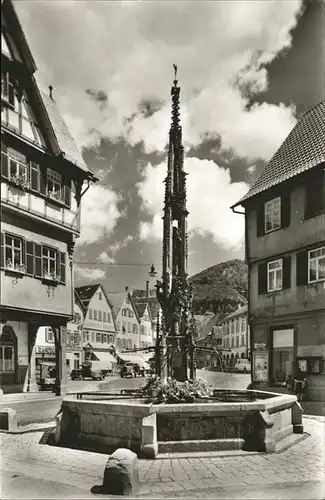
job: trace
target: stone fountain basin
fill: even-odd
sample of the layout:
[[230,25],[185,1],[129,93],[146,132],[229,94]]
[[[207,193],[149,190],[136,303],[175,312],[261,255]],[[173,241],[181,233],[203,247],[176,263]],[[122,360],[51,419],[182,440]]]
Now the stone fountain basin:
[[61,410],[57,417],[56,440],[58,445],[106,453],[110,453],[117,448],[122,447],[130,448],[143,457],[154,458],[163,453],[171,453],[205,451],[243,450],[265,452],[275,452],[282,448],[288,440],[293,443],[296,434],[303,434],[302,409],[295,396],[259,391],[233,391],[219,389],[214,391],[214,396],[208,400],[202,399],[193,403],[171,404],[148,404],[143,400],[126,396],[94,394],[78,399],[72,395],[63,400]]

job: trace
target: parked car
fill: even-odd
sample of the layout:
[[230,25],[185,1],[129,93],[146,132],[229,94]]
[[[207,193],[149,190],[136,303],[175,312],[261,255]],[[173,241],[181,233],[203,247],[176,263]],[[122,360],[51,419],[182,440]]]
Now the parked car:
[[120,375],[122,378],[130,376],[130,377],[135,378],[139,372],[139,366],[132,362],[124,362],[124,363],[121,368],[120,373]]
[[105,377],[105,373],[100,369],[93,369],[91,366],[87,365],[83,365],[82,368],[82,379],[89,379],[89,378],[93,380],[103,380]]
[[72,380],[82,380],[82,369],[73,369],[70,374],[71,381]]
[[235,364],[235,372],[242,372],[246,373],[251,372],[251,364],[249,360],[247,359],[238,359]]

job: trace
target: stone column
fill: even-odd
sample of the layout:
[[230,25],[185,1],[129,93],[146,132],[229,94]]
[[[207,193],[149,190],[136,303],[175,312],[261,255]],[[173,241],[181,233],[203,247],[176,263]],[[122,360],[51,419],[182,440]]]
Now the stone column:
[[36,360],[35,347],[37,334],[39,326],[38,324],[28,323],[28,335],[29,357],[29,368],[28,385],[26,389],[29,392],[39,392],[39,387],[37,383],[36,370]]
[[66,328],[61,326],[53,328],[55,339],[55,347],[56,369],[55,394],[58,396],[63,396],[67,393],[66,354]]

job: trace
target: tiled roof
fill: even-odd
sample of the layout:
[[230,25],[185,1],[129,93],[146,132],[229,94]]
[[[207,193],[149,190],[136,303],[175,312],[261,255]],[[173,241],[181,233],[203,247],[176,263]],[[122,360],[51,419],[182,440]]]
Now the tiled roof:
[[322,163],[325,162],[325,101],[324,100],[302,116],[265,168],[258,177],[251,188],[246,195],[237,202],[232,208],[241,204],[246,200],[257,194],[262,192]]
[[75,303],[79,305],[83,311],[85,308],[85,307],[82,301],[79,296],[79,295],[76,289],[74,291],[74,297]]
[[140,319],[142,318],[146,310],[147,305],[147,301],[135,302],[133,299],[133,302],[134,306],[137,311],[138,315]]
[[51,123],[60,149],[66,159],[74,164],[85,172],[90,172],[76,144],[69,131],[67,126],[62,117],[55,101],[42,91],[40,93]]
[[245,314],[247,314],[248,308],[247,304],[239,308],[233,312],[228,314],[227,316],[223,318],[223,321],[227,321],[228,320],[239,316]]
[[93,296],[97,290],[101,285],[101,283],[98,284],[86,285],[78,287],[75,289],[84,307],[87,308],[90,301]]
[[[142,289],[134,289],[132,292],[132,297],[135,298],[145,298],[147,293],[146,290]],[[154,289],[150,289],[149,292],[149,297],[156,297],[156,290]]]
[[153,289],[149,290],[149,298],[146,298],[146,290],[136,289],[132,291],[132,299],[138,303],[142,302],[144,303],[148,303],[152,320],[155,320],[159,311],[160,307],[160,305],[156,297],[156,293],[155,289]]
[[211,330],[218,320],[219,316],[212,313],[210,314],[198,315],[194,315],[195,325],[196,325],[197,339],[200,340],[208,334]]
[[115,317],[115,319],[124,302],[126,298],[126,292],[122,291],[124,292],[106,292],[106,295],[111,304],[113,313]]

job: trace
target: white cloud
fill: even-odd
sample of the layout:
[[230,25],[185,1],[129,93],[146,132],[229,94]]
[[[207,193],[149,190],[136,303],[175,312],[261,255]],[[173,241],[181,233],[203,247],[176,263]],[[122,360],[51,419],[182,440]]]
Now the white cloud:
[[101,279],[105,277],[105,271],[101,269],[95,268],[91,268],[81,267],[75,266],[75,271],[79,277],[88,281],[96,280]]
[[[185,169],[189,174],[187,178],[187,193],[188,201],[187,205],[189,212],[188,225],[189,231],[193,231],[202,235],[211,234],[215,242],[227,249],[241,248],[244,232],[244,218],[232,212],[230,206],[246,193],[249,188],[248,184],[241,182],[237,183],[231,182],[229,170],[220,167],[211,160],[201,160],[197,158],[185,158]],[[161,239],[163,226],[161,217],[164,200],[164,193],[162,189],[157,190],[157,186],[161,186],[166,174],[166,164],[164,163],[156,167],[149,164],[144,173],[144,180],[138,186],[139,194],[143,201],[144,208],[152,217],[152,221],[140,223],[140,236],[143,240],[152,238]]]
[[111,264],[111,263],[115,263],[115,258],[108,255],[107,252],[102,252],[99,256],[99,260],[104,263]]
[[[170,100],[169,89],[172,78],[172,63],[179,64],[179,77],[183,87],[182,100],[182,112],[186,144],[198,145],[206,133],[212,136],[221,135],[222,147],[231,149],[237,154],[252,158],[269,159],[295,123],[292,109],[263,103],[247,109],[248,95],[261,92],[268,87],[268,75],[264,66],[291,44],[290,30],[294,27],[302,4],[301,0],[284,0],[221,2],[166,1],[136,2],[51,1],[41,2],[31,0],[15,4],[39,68],[37,78],[43,86],[54,85],[54,94],[73,134],[82,146],[97,145],[102,137],[114,139],[124,135],[132,145],[142,139],[148,150],[162,150],[168,137],[170,114]],[[161,109],[148,118],[136,113],[142,100],[162,103]],[[94,101],[86,94],[85,89],[105,92],[108,96],[107,103]],[[124,119],[136,114],[133,123]]]
[[117,206],[119,199],[119,197],[116,192],[107,187],[104,187],[98,184],[99,185],[92,185],[82,198],[81,207],[81,233],[80,237],[77,241],[77,245],[89,244],[100,241],[111,234],[120,216]]
[[133,241],[134,237],[131,235],[127,235],[123,240],[110,245],[108,249],[110,253],[114,256],[118,253],[117,252],[126,247],[129,243],[129,242]]

